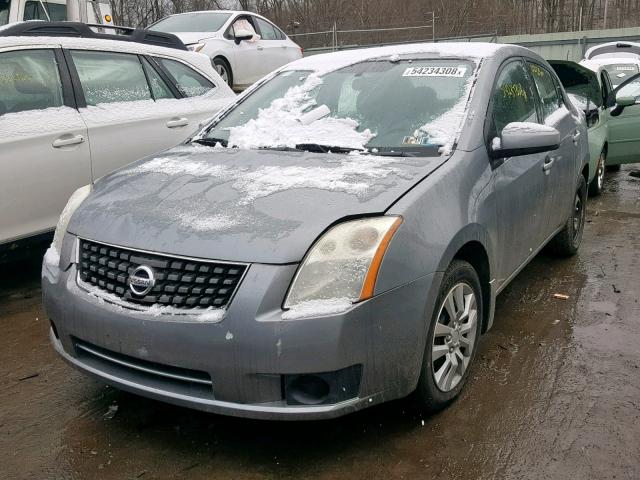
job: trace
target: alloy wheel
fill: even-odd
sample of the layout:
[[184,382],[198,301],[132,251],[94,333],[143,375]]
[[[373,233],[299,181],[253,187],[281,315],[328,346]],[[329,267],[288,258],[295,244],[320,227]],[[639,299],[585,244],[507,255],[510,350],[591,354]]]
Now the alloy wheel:
[[229,82],[229,74],[225,65],[219,63],[215,65],[215,67],[216,71],[224,81],[224,82],[228,84]]
[[575,196],[574,202],[573,221],[573,237],[574,243],[578,240],[581,234],[585,213],[584,208],[584,204],[580,192],[577,192]]
[[599,191],[602,190],[604,182],[605,170],[605,159],[604,155],[601,155],[599,160],[598,167],[596,172],[598,189]]
[[443,392],[451,391],[460,383],[469,365],[476,342],[478,311],[476,295],[469,284],[462,282],[455,285],[448,293],[440,307],[434,332],[431,361],[433,374],[436,385]]

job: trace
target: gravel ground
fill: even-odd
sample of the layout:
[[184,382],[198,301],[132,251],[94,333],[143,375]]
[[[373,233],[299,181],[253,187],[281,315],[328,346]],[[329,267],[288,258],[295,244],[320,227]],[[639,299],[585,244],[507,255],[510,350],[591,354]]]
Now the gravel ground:
[[[48,342],[48,322],[41,307],[38,256],[22,263],[0,266],[0,445],[0,478],[17,479],[180,479],[358,478],[521,479],[640,479],[640,217],[640,179],[630,175],[632,168],[608,175],[603,196],[590,201],[583,247],[576,258],[561,260],[541,254],[514,281],[499,298],[494,328],[483,337],[470,380],[462,396],[449,409],[431,417],[413,413],[406,401],[397,401],[332,421],[308,423],[263,422],[220,417],[176,407],[124,393],[95,382],[67,366],[54,353]],[[553,298],[555,293],[569,295],[568,299]]]

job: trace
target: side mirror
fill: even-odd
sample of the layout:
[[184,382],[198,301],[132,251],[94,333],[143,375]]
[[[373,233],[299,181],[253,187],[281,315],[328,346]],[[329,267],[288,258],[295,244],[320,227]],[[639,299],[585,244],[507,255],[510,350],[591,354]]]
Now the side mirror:
[[254,37],[254,33],[249,30],[243,29],[234,29],[234,39],[239,43],[240,41],[253,39],[252,38]]
[[512,122],[505,126],[502,131],[501,136],[493,139],[490,146],[490,155],[492,159],[534,154],[558,149],[560,142],[560,134],[558,130],[552,127],[535,123],[523,122]]
[[619,116],[623,112],[625,108],[630,106],[635,105],[636,101],[634,97],[625,95],[621,96],[616,95],[616,103],[615,107],[611,111],[611,116]]

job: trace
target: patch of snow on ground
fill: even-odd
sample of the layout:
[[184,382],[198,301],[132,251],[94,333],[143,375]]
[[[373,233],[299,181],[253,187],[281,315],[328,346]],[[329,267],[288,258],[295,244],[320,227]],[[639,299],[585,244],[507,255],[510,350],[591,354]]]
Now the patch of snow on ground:
[[443,145],[440,149],[441,155],[449,155],[461,132],[467,115],[467,106],[471,93],[474,80],[474,76],[471,76],[466,83],[463,94],[452,108],[432,121],[420,127],[416,133],[416,137],[425,134],[429,137],[429,143]]
[[332,315],[342,313],[350,309],[353,305],[352,300],[345,298],[335,298],[337,299],[316,300],[306,301],[294,306],[289,310],[284,312],[282,315],[282,320],[293,320],[314,317]]
[[362,132],[357,131],[358,124],[354,119],[345,118],[325,117],[306,125],[299,121],[305,110],[315,105],[315,100],[311,98],[310,92],[322,83],[322,79],[316,75],[309,75],[301,85],[291,87],[282,98],[275,99],[270,106],[260,110],[257,117],[240,126],[230,128],[229,145],[238,147],[242,149],[252,149],[271,146],[292,147],[302,143],[317,143],[357,149],[364,149],[364,145],[375,136],[368,129]]

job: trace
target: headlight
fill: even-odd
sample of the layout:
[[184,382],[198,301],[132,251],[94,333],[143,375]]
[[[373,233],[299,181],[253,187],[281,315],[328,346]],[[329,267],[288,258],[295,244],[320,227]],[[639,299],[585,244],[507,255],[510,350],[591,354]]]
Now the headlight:
[[390,216],[378,217],[348,221],[335,226],[328,231],[313,245],[297,271],[284,304],[285,309],[293,308],[307,302],[327,301],[339,299],[354,302],[372,297],[379,269],[387,247],[402,221],[402,217]]
[[92,185],[87,185],[80,188],[73,193],[69,199],[58,221],[55,232],[52,245],[58,254],[59,255],[62,249],[62,243],[71,217],[81,203],[85,200],[92,190]]
[[203,43],[197,43],[193,44],[187,45],[187,48],[191,51],[196,52],[200,52],[205,46],[205,44]]

